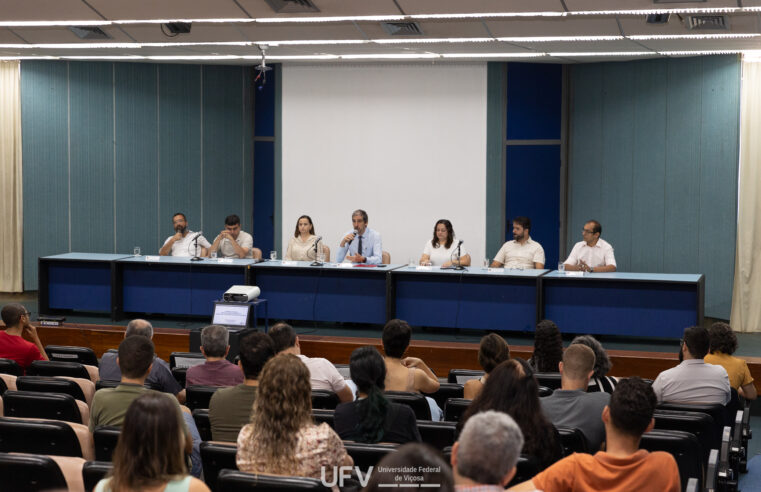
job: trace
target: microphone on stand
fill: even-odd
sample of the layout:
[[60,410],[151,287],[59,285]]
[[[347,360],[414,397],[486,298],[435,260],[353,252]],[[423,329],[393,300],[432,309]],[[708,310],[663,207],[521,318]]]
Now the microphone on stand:
[[455,270],[465,270],[465,267],[461,265],[460,259],[461,257],[461,245],[462,245],[464,241],[463,240],[459,240],[457,246],[457,250],[456,257],[457,255],[458,264],[455,268]]
[[322,236],[317,237],[317,238],[314,243],[314,247],[315,259],[310,265],[311,266],[322,266],[322,262],[318,260],[318,253],[317,255],[318,243],[322,240]]
[[194,242],[194,257],[189,261],[201,261],[204,259],[198,256],[198,239],[203,233],[204,232],[200,231],[196,233],[195,234],[194,232],[195,236],[190,240]]

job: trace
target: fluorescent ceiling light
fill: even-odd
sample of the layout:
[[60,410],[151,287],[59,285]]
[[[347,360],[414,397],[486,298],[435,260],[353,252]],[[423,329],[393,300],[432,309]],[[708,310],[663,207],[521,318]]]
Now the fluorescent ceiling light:
[[[271,61],[274,60],[288,61],[289,60],[334,60],[339,59],[339,55],[324,54],[322,55],[306,55],[302,56],[298,55],[272,56],[267,56],[267,59]],[[247,59],[255,59],[259,60],[261,57],[252,56],[250,57],[244,57]]]
[[269,41],[256,41],[251,44],[260,45],[275,46],[286,45],[340,45],[363,44],[369,43],[371,41],[356,39],[349,39],[347,40],[291,40]]
[[719,33],[717,34],[681,34],[641,35],[631,35],[625,36],[629,39],[634,40],[691,40],[714,39],[738,39],[758,37],[761,36],[759,33]]
[[310,23],[333,22],[349,22],[353,21],[370,22],[403,21],[407,17],[403,15],[387,15],[383,16],[346,16],[324,17],[288,17],[266,18],[258,18],[253,20],[258,23]]
[[451,54],[443,54],[442,58],[538,58],[548,56],[544,53],[455,53]]
[[257,20],[249,18],[205,18],[203,19],[138,19],[116,20],[110,21],[114,24],[119,25],[142,24],[158,24],[181,23],[232,23],[253,23]]
[[433,20],[450,19],[466,19],[471,18],[475,19],[484,18],[506,18],[529,17],[563,17],[567,13],[558,11],[543,11],[539,12],[508,12],[486,13],[471,13],[437,14],[421,14],[409,15],[408,18],[418,20],[424,20],[429,19]]
[[664,56],[699,56],[718,55],[735,54],[743,52],[739,50],[705,50],[703,51],[658,51],[658,54]]
[[659,53],[652,51],[642,51],[640,52],[553,52],[547,53],[548,56],[555,57],[584,57],[607,56],[617,56],[632,57],[653,55],[657,55]]
[[417,39],[413,38],[387,39],[374,39],[370,41],[379,44],[405,44],[428,43],[473,43],[494,42],[494,38],[481,37],[479,38],[421,38]]
[[510,42],[559,42],[592,41],[614,41],[623,40],[625,36],[617,35],[606,36],[602,35],[600,36],[547,36],[525,37],[501,37],[495,38],[499,41]]
[[731,7],[725,8],[693,8],[653,9],[619,10],[580,11],[569,11],[567,16],[636,16],[656,14],[718,14],[739,13],[743,11],[743,8]]
[[425,59],[440,58],[441,55],[434,53],[423,53],[419,54],[356,54],[340,55],[340,59]]
[[54,27],[58,26],[62,27],[73,26],[107,26],[113,23],[110,21],[102,20],[94,21],[90,20],[68,21],[61,20],[57,21],[0,21],[0,27]]

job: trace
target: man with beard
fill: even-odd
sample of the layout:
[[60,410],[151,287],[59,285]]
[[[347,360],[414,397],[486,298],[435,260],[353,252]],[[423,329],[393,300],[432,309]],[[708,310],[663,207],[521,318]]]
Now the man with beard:
[[503,267],[511,269],[544,269],[545,257],[544,251],[541,245],[530,238],[529,232],[531,228],[531,222],[529,218],[520,216],[514,218],[512,222],[513,226],[513,240],[505,243],[501,248],[492,262],[491,267],[496,268]]
[[[159,251],[160,255],[165,256],[169,255],[182,257],[195,256],[200,256],[204,257],[208,255],[208,249],[212,246],[203,236],[193,232],[188,229],[186,217],[183,213],[175,213],[172,218],[175,234],[166,239],[163,245]],[[196,236],[198,236],[198,251],[195,250],[196,246]]]

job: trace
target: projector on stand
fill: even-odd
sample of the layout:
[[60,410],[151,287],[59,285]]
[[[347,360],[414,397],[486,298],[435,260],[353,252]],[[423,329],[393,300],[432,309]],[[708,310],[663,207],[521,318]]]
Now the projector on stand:
[[259,288],[255,286],[239,285],[234,285],[227,290],[223,295],[224,301],[233,302],[247,302],[255,300],[259,296],[261,292]]

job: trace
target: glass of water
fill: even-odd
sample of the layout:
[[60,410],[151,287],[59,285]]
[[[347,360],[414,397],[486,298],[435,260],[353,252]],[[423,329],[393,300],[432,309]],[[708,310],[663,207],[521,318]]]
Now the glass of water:
[[140,256],[141,254],[141,248],[138,246],[137,246],[133,248],[133,255],[136,256]]
[[210,252],[210,258],[213,259],[217,259],[218,255],[218,253],[215,249],[215,251]]
[[490,263],[489,258],[484,258],[483,263],[483,267],[484,269],[488,269],[490,267]]
[[415,258],[409,258],[408,267],[412,268],[416,267],[416,263],[414,259]]
[[270,260],[277,260],[277,251],[273,250],[274,251],[270,251]]
[[565,266],[564,262],[560,262],[559,261],[557,270],[560,272],[564,272],[565,270]]

